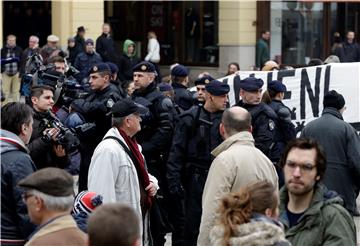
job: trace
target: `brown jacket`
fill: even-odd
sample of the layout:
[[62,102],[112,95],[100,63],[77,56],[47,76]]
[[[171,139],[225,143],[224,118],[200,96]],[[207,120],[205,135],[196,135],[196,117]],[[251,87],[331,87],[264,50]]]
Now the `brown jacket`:
[[204,189],[202,200],[202,207],[203,209],[198,240],[198,245],[203,246],[210,245],[209,234],[217,219],[217,210],[221,200],[225,195],[231,192],[237,192],[242,187],[254,181],[265,180],[271,181],[278,188],[278,179],[274,165],[260,150],[255,147],[254,143],[254,139],[251,133],[243,131],[231,136],[211,152],[216,157],[211,165]]
[[65,215],[57,218],[37,231],[25,245],[26,246],[42,246],[46,245],[67,246],[82,246],[86,245],[86,234],[81,231],[77,226],[71,215]]

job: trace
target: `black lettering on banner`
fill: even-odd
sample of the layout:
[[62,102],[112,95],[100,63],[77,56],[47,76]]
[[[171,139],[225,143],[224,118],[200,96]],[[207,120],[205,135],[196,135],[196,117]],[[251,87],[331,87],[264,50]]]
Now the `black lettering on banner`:
[[329,90],[330,80],[330,76],[331,66],[329,65],[327,66],[326,67],[325,72],[324,87],[324,96]]
[[239,93],[240,91],[240,80],[241,80],[239,75],[236,75],[233,80],[234,95],[235,99],[235,103],[239,103],[238,102],[240,99]]
[[267,84],[269,84],[269,82],[273,80],[273,72],[268,72],[267,77]]
[[300,102],[300,119],[306,119],[306,113],[305,94],[305,90],[306,88],[309,97],[314,117],[318,117],[319,115],[319,101],[320,83],[320,79],[321,69],[320,67],[316,69],[315,90],[315,96],[314,94],[309,79],[306,68],[302,69],[301,74],[301,81]]
[[[283,82],[283,78],[288,77],[294,77],[295,75],[295,69],[291,69],[293,70],[282,70],[278,72],[277,79],[278,80],[282,82]],[[291,95],[292,95],[291,91],[286,91],[284,95],[284,99],[291,99]]]
[[249,77],[255,77],[255,73],[251,73],[250,75],[249,73]]

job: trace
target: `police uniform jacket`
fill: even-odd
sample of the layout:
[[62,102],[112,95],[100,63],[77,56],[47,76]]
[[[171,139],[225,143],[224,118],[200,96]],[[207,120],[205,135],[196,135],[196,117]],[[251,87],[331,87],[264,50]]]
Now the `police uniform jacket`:
[[296,138],[296,133],[295,126],[292,124],[291,119],[291,112],[289,108],[284,105],[281,101],[273,99],[269,106],[274,110],[278,117],[277,125],[275,135],[275,144],[272,151],[271,155],[271,159],[276,162],[279,161],[280,158],[284,149],[288,142],[295,138]]
[[171,111],[172,113],[173,105],[171,99],[165,97],[162,93],[157,90],[155,82],[152,82],[143,92],[135,91],[133,95],[133,100],[149,109],[149,113],[143,117],[142,122],[142,129],[136,136],[143,149],[143,152],[148,162],[152,157],[150,156],[157,156],[163,152],[168,150],[171,140],[173,132],[173,121]]
[[72,103],[74,108],[84,117],[87,122],[94,122],[96,125],[96,131],[95,142],[99,143],[105,134],[111,127],[111,118],[105,115],[115,102],[121,99],[121,97],[118,92],[114,87],[109,85],[104,89],[100,91],[93,91],[84,99],[77,99]]
[[169,184],[169,188],[175,187],[180,185],[180,177],[184,167],[195,167],[206,170],[209,170],[211,163],[214,158],[211,154],[211,151],[215,148],[223,141],[219,131],[219,127],[223,111],[219,111],[214,113],[207,112],[203,107],[197,106],[193,106],[190,110],[186,111],[181,115],[178,123],[175,129],[173,140],[167,165],[167,177]]
[[277,120],[277,116],[273,109],[264,103],[262,103],[255,105],[245,104],[241,99],[236,105],[244,108],[248,110],[252,117],[252,123],[253,131],[252,133],[255,140],[255,146],[261,150],[265,155],[270,156],[270,152],[272,145],[274,141],[276,124]]
[[175,96],[174,100],[177,105],[184,111],[190,109],[193,104],[193,97],[192,93],[188,90],[187,91],[187,87],[179,83],[172,83],[172,85],[174,89]]

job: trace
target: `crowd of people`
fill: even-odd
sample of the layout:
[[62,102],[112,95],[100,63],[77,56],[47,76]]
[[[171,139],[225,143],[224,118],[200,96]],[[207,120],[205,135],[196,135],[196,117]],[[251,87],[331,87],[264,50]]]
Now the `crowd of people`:
[[[360,137],[354,128],[343,120],[342,115],[346,107],[345,98],[334,89],[324,94],[322,116],[306,125],[298,139],[291,118],[291,110],[282,102],[287,88],[280,80],[270,81],[263,93],[264,80],[249,76],[237,82],[240,87],[237,104],[229,105],[229,85],[215,79],[207,72],[200,73],[194,83],[197,91],[189,91],[189,69],[181,64],[171,65],[169,82],[161,82],[158,65],[160,59],[159,48],[155,33],[149,32],[148,54],[142,62],[135,54],[135,42],[125,40],[122,57],[114,57],[114,44],[110,34],[110,25],[104,23],[102,35],[96,40],[84,39],[85,29],[79,26],[76,37],[69,39],[68,58],[57,47],[58,37],[50,35],[46,46],[41,49],[37,48],[38,38],[30,36],[26,58],[38,53],[46,69],[43,74],[36,72],[32,78],[27,103],[21,103],[16,95],[2,103],[0,139],[2,176],[1,181],[1,245],[165,245],[165,234],[171,232],[172,245],[344,245],[356,245],[356,229],[352,216],[357,216],[356,199],[360,190]],[[88,87],[82,96],[68,99],[63,93],[61,76],[75,79],[77,84]],[[16,59],[7,64],[2,64],[2,69],[11,77],[26,73],[32,62]],[[238,63],[230,63],[227,76],[240,70]],[[68,75],[70,58],[78,71]],[[14,43],[10,34],[7,44]],[[273,66],[264,59],[264,66]]]

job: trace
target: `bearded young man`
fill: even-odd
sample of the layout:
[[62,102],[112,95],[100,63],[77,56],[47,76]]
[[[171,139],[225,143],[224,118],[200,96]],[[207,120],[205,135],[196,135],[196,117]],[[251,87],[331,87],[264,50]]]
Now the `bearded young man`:
[[289,142],[279,166],[283,168],[285,180],[285,185],[280,191],[280,221],[284,224],[285,228],[286,238],[294,245],[356,245],[356,231],[353,219],[343,206],[343,200],[338,196],[336,192],[328,190],[321,182],[325,172],[326,166],[326,158],[323,151],[316,141],[302,138]]

